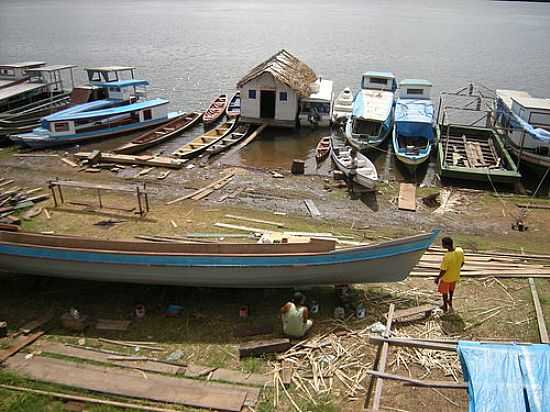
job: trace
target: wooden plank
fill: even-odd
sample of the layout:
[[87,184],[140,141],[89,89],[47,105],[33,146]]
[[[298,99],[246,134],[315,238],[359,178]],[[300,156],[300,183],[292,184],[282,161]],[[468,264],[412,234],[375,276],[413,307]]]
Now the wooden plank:
[[448,382],[444,381],[422,380],[408,377],[381,372],[372,370],[367,370],[367,373],[372,376],[379,378],[399,381],[404,382],[413,386],[424,387],[432,387],[452,389],[459,389],[463,390],[468,388],[467,383]]
[[259,233],[274,232],[271,230],[244,226],[229,224],[216,222],[214,226],[222,228],[231,229],[249,232],[252,233]]
[[[375,387],[372,410],[376,411],[380,409],[381,398],[383,387],[383,379],[376,379],[375,383]],[[388,342],[383,342],[382,346],[379,360],[377,368],[377,371],[383,373],[385,370],[389,348]],[[383,335],[386,338],[390,336],[393,319],[394,309],[395,311],[395,305],[392,303],[389,308],[386,325],[385,331]],[[366,408],[368,405],[365,405]]]
[[[425,304],[427,305],[416,306],[416,307],[400,310],[395,311],[393,317],[395,322],[401,321],[410,317],[416,315],[423,313],[425,314],[429,313],[434,309],[439,306],[431,304]],[[385,314],[386,319],[389,315],[389,312]]]
[[228,382],[233,383],[245,385],[260,386],[273,386],[273,378],[271,374],[267,375],[258,374],[254,373],[249,373],[233,370],[222,368],[218,368],[213,371],[209,377],[209,380]]
[[543,209],[550,210],[550,205],[532,204],[526,204],[520,203],[515,205],[520,208],[535,209]]
[[[136,361],[123,354],[111,351],[107,351],[91,350],[91,349],[65,345],[55,342],[44,342],[37,346],[44,352],[56,354],[79,359],[104,363],[126,368],[175,375],[178,373],[182,366],[174,365],[157,361],[151,358],[146,357],[141,361]],[[117,359],[112,359],[116,353]]]
[[264,220],[252,218],[250,218],[242,216],[229,214],[227,214],[223,216],[231,219],[240,220],[249,222],[258,223],[275,226],[281,228],[285,227],[285,224],[278,222]]
[[39,318],[29,322],[25,324],[21,327],[19,328],[19,332],[26,335],[30,334],[33,331],[41,327],[50,321],[53,317],[51,313],[46,313]]
[[401,183],[400,188],[398,202],[398,209],[401,210],[412,211],[416,211],[416,185],[411,183]]
[[244,343],[240,345],[239,350],[239,354],[241,358],[246,357],[257,356],[266,353],[270,353],[283,352],[289,349],[291,346],[290,340],[287,338],[277,338],[275,339],[265,340],[249,342]]
[[207,197],[208,196],[215,191],[219,190],[225,186],[230,183],[233,178],[234,177],[231,177],[215,185],[211,188],[207,190],[192,197],[190,198],[193,200],[200,200]]
[[131,321],[127,320],[114,320],[102,319],[98,319],[95,327],[99,330],[107,330],[126,331],[131,323]]
[[219,179],[200,189],[198,189],[193,192],[173,200],[166,203],[168,205],[169,205],[188,199],[198,195],[199,194],[213,187],[218,184],[223,182],[228,179],[232,178],[235,175],[232,173],[227,175],[226,175]]
[[141,372],[124,369],[120,369],[77,363],[42,357],[36,357],[25,361],[24,356],[18,355],[8,360],[7,365],[10,370],[36,380],[74,387],[86,390],[116,395],[150,400],[160,402],[175,403],[193,407],[240,412],[247,397],[247,390],[238,389],[230,385],[200,382],[189,379],[168,377],[149,373],[145,379]]
[[226,154],[228,157],[239,151],[250,143],[262,133],[263,131],[268,125],[264,123],[264,124],[261,125],[253,132],[242,142],[235,147]]
[[400,338],[393,338],[374,335],[369,335],[369,342],[377,344],[385,344],[385,343],[398,346],[413,347],[436,350],[449,351],[456,351],[458,345],[443,343],[431,342],[423,340],[419,340]]
[[61,156],[60,160],[70,166],[74,168],[78,167],[79,165],[76,163],[66,158],[62,157]]
[[541,343],[550,343],[548,334],[545,322],[544,316],[540,302],[534,279],[530,277],[528,280],[532,295],[533,301],[535,308],[538,325]]
[[[177,159],[170,157],[154,156],[143,156],[121,155],[110,153],[102,152],[100,158],[101,161],[122,164],[135,164],[148,166],[172,168],[181,168],[186,164],[186,160]],[[87,159],[90,157],[90,153],[84,152],[75,153],[75,157],[82,159]]]
[[317,207],[313,201],[314,200],[306,199],[304,202],[308,210],[309,214],[313,217],[317,217],[321,216],[321,214]]
[[[526,279],[530,277],[537,278],[550,278],[550,270],[543,270],[537,269],[533,270],[521,269],[516,270],[489,270],[466,272],[461,272],[461,278],[489,277],[502,278],[513,278]],[[435,271],[430,272],[414,270],[408,275],[414,277],[433,277],[439,274]]]
[[151,412],[182,412],[179,410],[171,409],[135,404],[126,402],[112,401],[94,398],[60,393],[56,392],[46,391],[17,386],[0,384],[0,388],[8,390],[23,392],[66,400],[70,400],[101,405],[113,406],[128,409]]
[[8,348],[5,350],[0,352],[0,364],[4,362],[28,345],[35,341],[42,336],[46,332],[42,331],[39,331],[34,333],[27,336],[16,339],[13,346]]

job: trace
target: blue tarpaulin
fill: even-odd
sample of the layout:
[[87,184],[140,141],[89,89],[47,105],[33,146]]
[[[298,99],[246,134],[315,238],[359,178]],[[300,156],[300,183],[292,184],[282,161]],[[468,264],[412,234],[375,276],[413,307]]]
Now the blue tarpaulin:
[[469,412],[491,412],[495,411],[526,412],[550,412],[550,345],[544,344],[484,344],[477,342],[470,342],[460,341],[458,345],[458,351],[465,379],[468,385]]
[[399,135],[409,137],[425,137],[429,140],[433,140],[433,103],[429,100],[399,99],[396,104],[395,114],[396,130]]

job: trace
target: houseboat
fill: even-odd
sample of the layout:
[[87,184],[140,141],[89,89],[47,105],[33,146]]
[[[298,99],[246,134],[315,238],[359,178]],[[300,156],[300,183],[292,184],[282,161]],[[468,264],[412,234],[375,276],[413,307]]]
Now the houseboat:
[[147,86],[149,82],[142,80],[123,80],[104,83],[98,83],[97,86],[108,89],[108,99],[81,104],[45,117],[41,121],[41,125],[30,133],[10,135],[10,139],[16,143],[34,148],[40,148],[77,143],[93,139],[113,136],[147,128],[168,121],[182,113],[167,112],[168,100],[162,99],[140,100],[139,98],[144,95],[143,87]]
[[431,82],[425,80],[407,79],[400,82],[399,94],[395,109],[395,119],[392,136],[393,145],[397,159],[407,166],[410,172],[414,172],[417,166],[429,159],[434,143],[438,139],[439,129],[434,122],[434,110],[431,98]]
[[325,127],[330,127],[331,123],[331,118],[333,94],[333,82],[326,79],[318,78],[311,86],[311,92],[309,96],[300,99],[299,118],[299,122],[300,126]]
[[[311,100],[302,108],[307,123],[308,112],[313,114],[312,109],[324,106],[320,111],[325,111],[328,105],[329,109],[326,115],[330,116],[330,103],[325,100],[327,88],[332,88],[332,82],[324,81],[318,77],[312,69],[288,51],[283,49],[252,69],[238,82],[237,87],[240,92],[241,104],[240,121],[253,124],[267,124],[271,126],[294,128],[300,124],[299,111],[302,100]],[[325,118],[324,113],[322,116],[312,115],[310,119]],[[322,102],[318,99],[323,96]]]
[[508,90],[496,90],[497,97],[496,114],[496,120],[503,129],[507,145],[514,156],[519,159],[519,163],[523,163],[537,171],[546,171],[550,166],[550,98],[534,98],[524,91]]
[[392,131],[394,118],[394,113],[395,93],[398,87],[397,81],[394,75],[389,72],[367,72],[362,76],[361,89],[354,98],[351,117],[346,124],[346,137],[351,145],[357,150],[362,151],[381,145]]

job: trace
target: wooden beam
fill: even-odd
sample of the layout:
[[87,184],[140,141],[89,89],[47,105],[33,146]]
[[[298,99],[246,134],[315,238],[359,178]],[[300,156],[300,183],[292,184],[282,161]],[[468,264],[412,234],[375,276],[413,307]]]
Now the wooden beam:
[[[375,379],[375,388],[372,409],[377,412],[380,408],[381,399],[383,387],[383,379]],[[389,348],[389,342],[383,342],[377,367],[377,371],[384,374],[386,365]],[[389,308],[387,318],[386,327],[385,331],[383,335],[385,339],[390,336],[393,319],[393,315],[395,310],[395,305],[392,303]],[[368,407],[367,403],[364,408]],[[368,402],[368,397],[366,401]]]
[[538,325],[541,343],[550,343],[546,326],[544,316],[538,295],[534,279],[530,277],[528,280],[532,295],[535,308]]
[[223,216],[232,219],[245,221],[249,222],[258,223],[269,225],[271,225],[282,228],[286,226],[283,223],[264,220],[252,218],[229,214],[227,214]]
[[219,179],[200,189],[198,189],[193,192],[173,200],[166,203],[168,205],[170,205],[196,196],[221,183],[233,177],[234,175],[235,174],[231,173]]
[[312,217],[316,217],[321,216],[321,214],[317,207],[313,201],[314,200],[306,199],[304,202],[307,208],[309,213]]
[[369,342],[379,344],[389,344],[398,346],[413,347],[436,350],[449,351],[456,351],[458,345],[454,344],[450,344],[433,342],[410,339],[402,338],[395,338],[373,335],[369,335]]
[[241,143],[227,153],[226,156],[230,156],[239,151],[254,140],[254,139],[258,137],[268,125],[265,123],[261,125]]
[[527,204],[519,203],[515,205],[519,208],[536,209],[550,209],[550,205],[534,204]]
[[23,338],[18,339],[13,346],[1,352],[0,353],[0,364],[7,360],[9,358],[14,355],[22,349],[38,339],[46,332],[42,331],[39,331],[35,333],[27,336]]
[[111,401],[95,398],[72,395],[55,392],[39,390],[24,387],[0,384],[0,388],[8,390],[30,393],[61,399],[95,404],[112,406],[129,409],[152,412],[180,412],[180,410],[170,409],[129,403],[125,402]]
[[241,358],[246,357],[256,356],[267,353],[283,352],[287,350],[292,346],[288,338],[278,338],[276,339],[265,340],[259,341],[247,342],[240,345],[239,350],[239,355]]
[[424,387],[432,387],[454,389],[467,389],[467,383],[462,383],[442,381],[422,380],[408,377],[381,372],[372,370],[367,370],[367,373],[378,378],[400,381],[413,386]]
[[416,211],[416,185],[411,183],[401,183],[400,188],[398,200],[398,209],[408,211]]

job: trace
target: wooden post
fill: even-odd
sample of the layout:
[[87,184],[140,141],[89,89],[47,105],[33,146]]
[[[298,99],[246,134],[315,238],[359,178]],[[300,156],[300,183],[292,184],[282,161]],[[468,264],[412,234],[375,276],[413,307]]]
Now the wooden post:
[[143,216],[143,211],[141,199],[141,195],[140,191],[139,186],[136,186],[137,196],[138,205],[139,215],[142,216]]
[[543,313],[535,283],[533,278],[531,276],[528,280],[532,295],[535,308],[541,343],[550,343]]
[[57,199],[55,191],[55,187],[52,181],[49,182],[49,187],[51,191],[53,200],[54,202],[54,206],[57,207],[58,205]]
[[[372,378],[371,381],[371,386],[374,381],[375,387],[373,402],[372,411],[378,411],[380,407],[380,404],[383,386],[383,380],[380,378]],[[385,373],[385,369],[389,347],[389,342],[383,342],[381,346],[379,360],[378,358],[377,372]],[[392,303],[389,308],[387,316],[386,328],[383,334],[384,339],[390,337],[391,328],[393,320],[393,316],[395,309],[395,305]],[[367,397],[364,405],[364,409],[368,409],[368,404],[370,399],[370,395],[371,391],[369,390],[367,393]]]
[[100,209],[101,208],[103,208],[102,203],[101,194],[100,189],[97,189],[98,199]]
[[62,189],[60,185],[58,185],[58,190],[60,199],[60,203],[63,204],[64,202],[64,197],[62,191]]

